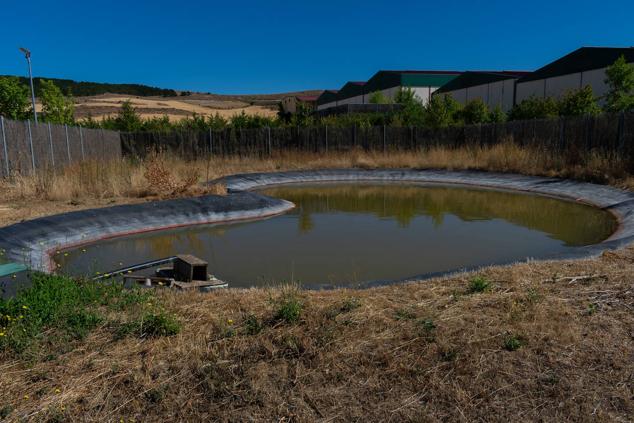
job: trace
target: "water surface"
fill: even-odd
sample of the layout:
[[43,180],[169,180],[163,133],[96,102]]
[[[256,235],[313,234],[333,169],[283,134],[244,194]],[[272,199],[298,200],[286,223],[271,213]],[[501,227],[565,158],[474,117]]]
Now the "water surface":
[[284,215],[258,221],[216,225],[206,225],[127,236],[60,253],[55,257],[61,271],[76,275],[103,273],[123,266],[182,253],[190,253],[209,261],[211,272],[234,287],[258,286],[294,281],[309,285],[357,285],[365,282],[404,279],[412,276],[566,252],[575,247],[601,242],[616,229],[616,222],[611,214],[590,206],[542,196],[480,189],[426,185],[380,184],[315,184],[264,189],[262,193],[292,201],[298,207]]

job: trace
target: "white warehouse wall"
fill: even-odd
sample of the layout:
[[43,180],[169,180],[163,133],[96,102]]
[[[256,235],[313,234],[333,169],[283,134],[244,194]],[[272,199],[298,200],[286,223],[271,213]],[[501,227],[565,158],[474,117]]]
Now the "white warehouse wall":
[[528,98],[532,95],[539,97],[550,96],[558,98],[562,96],[569,90],[582,88],[589,84],[592,88],[595,96],[601,97],[606,94],[608,89],[607,85],[604,81],[606,77],[605,72],[606,68],[602,68],[583,72],[570,74],[539,80],[526,82],[517,84],[517,91],[516,102],[518,103]]
[[464,88],[445,93],[451,95],[455,100],[464,105],[469,101],[479,98],[492,110],[498,106],[504,111],[508,111],[512,108],[513,104],[514,79],[508,79],[506,80]]

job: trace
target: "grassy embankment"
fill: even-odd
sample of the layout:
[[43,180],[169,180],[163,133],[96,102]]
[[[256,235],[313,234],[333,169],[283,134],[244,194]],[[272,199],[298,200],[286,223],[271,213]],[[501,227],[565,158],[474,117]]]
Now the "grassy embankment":
[[[364,168],[469,169],[562,177],[613,185],[625,188],[634,187],[634,179],[628,169],[628,164],[617,158],[594,154],[582,157],[561,157],[546,151],[518,147],[510,142],[490,147],[462,148],[458,149],[434,148],[426,151],[377,153],[357,151],[322,154],[298,153],[290,152],[269,158],[217,158],[188,162],[165,155],[154,157],[141,163],[124,160],[104,164],[90,162],[73,166],[60,173],[41,173],[35,176],[17,177],[8,181],[0,181],[0,190],[5,194],[0,201],[0,225],[49,214],[72,210],[187,195],[198,195],[206,193],[197,183],[202,181],[236,173],[285,170],[353,167]],[[211,193],[222,193],[222,187],[211,187]]]
[[5,317],[0,345],[0,413],[10,421],[202,421],[348,421],[360,419],[378,421],[628,421],[634,412],[631,377],[634,371],[634,298],[631,278],[634,249],[630,248],[589,260],[525,263],[429,281],[365,290],[301,291],[291,287],[273,289],[227,290],[211,294],[122,291],[115,287],[95,287],[58,278],[47,278],[31,292],[0,306]]

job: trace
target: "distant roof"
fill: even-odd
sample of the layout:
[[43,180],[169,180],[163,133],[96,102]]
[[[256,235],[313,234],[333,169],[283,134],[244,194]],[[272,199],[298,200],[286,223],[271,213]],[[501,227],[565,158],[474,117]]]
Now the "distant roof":
[[463,72],[458,71],[426,70],[380,70],[373,76],[368,81],[365,88],[368,93],[395,87],[399,86],[416,87],[423,87],[427,86],[434,87],[438,87],[442,86]]
[[623,54],[628,62],[634,62],[634,48],[592,47],[582,47],[556,60],[520,79],[518,83],[548,78],[590,70],[603,68],[608,66],[615,62]]
[[339,100],[345,99],[362,95],[366,93],[364,87],[367,83],[364,81],[349,81],[338,91],[337,98]]
[[314,102],[321,96],[315,95],[299,95],[301,96],[296,96],[296,99],[303,102]]
[[490,83],[510,79],[516,79],[529,74],[529,72],[523,71],[467,71],[444,85],[435,92],[439,93],[448,92]]
[[338,90],[325,90],[317,99],[317,104],[320,105],[333,102],[337,100],[337,96]]

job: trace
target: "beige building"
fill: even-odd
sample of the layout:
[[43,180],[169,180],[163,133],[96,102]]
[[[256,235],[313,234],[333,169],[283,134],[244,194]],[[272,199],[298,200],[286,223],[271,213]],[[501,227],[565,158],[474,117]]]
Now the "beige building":
[[634,48],[582,47],[518,80],[516,86],[516,104],[532,96],[541,97],[560,97],[568,91],[582,88],[587,85],[591,86],[596,97],[603,97],[607,92],[608,88],[605,82],[606,75],[605,71],[608,66],[613,64],[622,54],[628,63],[634,63]]
[[463,105],[475,99],[480,99],[492,110],[498,107],[503,111],[507,112],[513,107],[514,103],[516,81],[520,78],[529,74],[528,72],[518,71],[470,71],[462,74],[435,91],[434,95],[440,95],[444,94],[449,95]]

